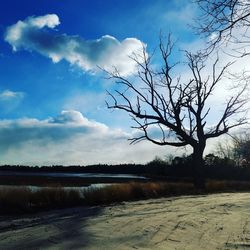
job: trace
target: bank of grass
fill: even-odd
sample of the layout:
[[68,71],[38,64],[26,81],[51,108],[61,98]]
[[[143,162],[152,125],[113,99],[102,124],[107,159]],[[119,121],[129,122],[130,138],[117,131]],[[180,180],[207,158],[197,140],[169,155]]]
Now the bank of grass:
[[9,186],[11,187],[5,187],[0,189],[0,212],[5,213],[23,213],[39,211],[39,210],[56,208],[69,207],[81,205],[83,204],[83,199],[80,192],[76,189],[68,190],[61,187],[54,187],[42,188],[37,190],[33,190],[29,188],[23,187],[15,187]]
[[[51,187],[34,190],[24,187],[6,187],[0,188],[0,213],[10,214],[13,213],[25,213],[34,212],[56,208],[61,208],[77,206],[92,205],[104,205],[118,202],[154,198],[196,194],[201,194],[201,191],[195,189],[192,183],[184,182],[177,182],[173,183],[169,182],[149,182],[147,183],[133,182],[116,184],[105,186],[101,188],[94,188],[85,190],[77,189],[65,189],[61,187]],[[206,188],[202,193],[226,192],[241,191],[250,191],[250,182],[228,181],[219,181],[212,180],[207,181]]]
[[111,185],[104,188],[93,190],[89,190],[84,193],[85,201],[88,205],[109,204],[114,202],[118,202],[136,200],[162,197],[169,196],[174,196],[188,194],[193,194],[195,191],[194,187],[192,183],[181,182],[177,183],[161,182],[151,182],[145,183],[129,182],[131,183],[117,184]]

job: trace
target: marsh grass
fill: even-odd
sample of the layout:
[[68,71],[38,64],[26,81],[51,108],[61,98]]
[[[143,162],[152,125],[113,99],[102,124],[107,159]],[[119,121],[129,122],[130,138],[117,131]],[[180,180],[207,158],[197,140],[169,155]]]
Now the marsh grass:
[[[135,182],[130,182],[128,183],[124,183],[109,185],[100,188],[80,189],[66,189],[60,186],[42,188],[35,190],[33,190],[27,187],[4,187],[0,188],[0,213],[4,214],[17,213],[26,213],[57,208],[62,208],[86,205],[104,205],[118,202],[145,199],[165,197],[196,194],[200,194],[200,192],[195,189],[192,183],[186,182],[149,182],[145,183]],[[212,180],[207,181],[206,188],[202,193],[207,193],[241,191],[250,191],[250,182],[228,181],[221,181]]]
[[92,190],[89,190],[84,193],[84,196],[86,204],[90,205],[109,204],[115,202],[127,201],[143,199],[156,198],[167,196],[172,196],[184,194],[190,194],[195,192],[194,187],[192,183],[175,183],[157,182],[141,183],[133,182],[129,182],[131,183],[116,184],[104,187],[104,188]]
[[250,182],[248,181],[238,181],[214,180],[208,180],[206,184],[206,191],[209,192],[222,192],[226,191],[230,192],[243,191],[250,191]]
[[37,211],[42,209],[46,209],[66,207],[81,205],[83,204],[83,199],[80,192],[78,190],[74,189],[67,190],[61,187],[54,187],[42,188],[34,191],[27,187],[5,187],[0,189],[0,212],[5,213],[21,213]]

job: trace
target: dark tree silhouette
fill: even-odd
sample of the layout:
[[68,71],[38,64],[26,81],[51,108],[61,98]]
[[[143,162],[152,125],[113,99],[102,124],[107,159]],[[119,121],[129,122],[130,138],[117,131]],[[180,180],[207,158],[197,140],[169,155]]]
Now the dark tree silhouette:
[[[205,181],[202,174],[203,160],[203,153],[208,139],[216,137],[226,133],[232,128],[246,123],[246,118],[237,118],[237,115],[241,112],[246,101],[243,97],[245,86],[234,93],[234,96],[229,97],[225,106],[222,114],[216,125],[208,126],[206,120],[210,110],[206,103],[223,77],[226,70],[231,64],[227,64],[217,72],[218,58],[214,63],[209,77],[205,71],[205,58],[198,54],[186,53],[191,78],[183,81],[181,77],[174,77],[174,71],[176,64],[170,64],[173,45],[169,36],[165,47],[161,38],[160,43],[160,51],[163,64],[160,70],[156,70],[152,64],[152,56],[148,56],[144,48],[142,56],[136,55],[133,58],[136,62],[138,66],[137,74],[131,78],[124,77],[116,70],[113,72],[108,72],[109,78],[115,80],[118,85],[114,92],[108,92],[111,98],[107,104],[108,108],[122,110],[128,113],[137,124],[134,128],[140,131],[134,138],[131,138],[131,143],[135,143],[143,140],[147,140],[157,145],[181,147],[189,145],[193,148],[194,185],[199,188],[203,188]],[[157,130],[158,134],[154,132]]]
[[250,1],[248,0],[194,0],[200,8],[201,14],[197,20],[197,27],[198,33],[203,35],[209,39],[208,54],[218,45],[222,43],[233,43],[237,45],[232,52],[232,55],[239,57],[245,56],[250,54],[250,35],[249,31],[250,25]]

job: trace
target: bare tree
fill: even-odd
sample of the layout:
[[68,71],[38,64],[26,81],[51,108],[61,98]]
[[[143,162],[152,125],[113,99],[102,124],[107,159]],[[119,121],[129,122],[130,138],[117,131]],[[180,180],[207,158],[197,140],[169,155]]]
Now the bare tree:
[[[136,62],[138,66],[138,71],[135,78],[124,78],[116,69],[113,73],[109,72],[109,78],[115,80],[118,85],[115,91],[109,94],[111,98],[107,108],[123,110],[129,114],[137,125],[134,127],[140,131],[134,138],[131,138],[131,143],[139,142],[143,140],[147,140],[155,144],[163,146],[168,146],[181,147],[189,145],[193,148],[194,174],[194,184],[200,188],[204,188],[203,167],[203,155],[207,140],[221,135],[226,133],[231,129],[247,122],[245,117],[232,120],[241,112],[246,101],[243,97],[245,86],[234,93],[234,96],[229,97],[222,114],[216,125],[211,126],[207,125],[207,117],[210,112],[210,108],[206,104],[208,100],[221,80],[226,70],[231,64],[226,65],[217,72],[218,58],[214,63],[212,67],[210,77],[205,72],[205,65],[204,58],[200,55],[191,54],[187,52],[188,67],[191,74],[191,78],[183,83],[181,77],[174,77],[174,69],[177,64],[170,64],[173,45],[169,36],[166,46],[160,40],[160,51],[163,64],[159,70],[156,70],[152,64],[152,56],[148,56],[144,48],[142,58],[138,55],[133,58]],[[158,134],[154,133],[157,128]]]
[[232,52],[232,55],[239,57],[245,56],[250,54],[250,35],[249,31],[250,25],[250,1],[248,0],[194,0],[200,8],[201,14],[197,20],[197,27],[198,33],[203,35],[208,38],[209,43],[208,50],[208,54],[218,45],[222,43],[226,43],[228,44],[233,43],[237,45]]
[[250,136],[249,132],[244,132],[246,133],[242,133],[237,136],[232,137],[233,139],[233,145],[232,149],[234,154],[234,157],[238,164],[238,165],[243,166],[250,166]]

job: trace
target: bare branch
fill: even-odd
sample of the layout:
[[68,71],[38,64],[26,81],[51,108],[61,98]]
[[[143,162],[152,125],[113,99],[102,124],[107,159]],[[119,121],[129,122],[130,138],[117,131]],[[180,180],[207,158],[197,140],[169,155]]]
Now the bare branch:
[[218,45],[222,43],[229,44],[231,43],[236,44],[244,44],[244,47],[239,46],[233,50],[231,55],[236,57],[240,57],[245,56],[250,54],[249,49],[245,46],[250,44],[250,37],[249,33],[250,23],[250,1],[234,0],[194,0],[200,8],[201,14],[197,20],[197,27],[195,27],[199,34],[205,36],[208,40],[208,46],[206,52],[208,54],[212,52]]
[[[130,139],[131,143],[137,143],[143,140],[146,140],[158,145],[165,146],[165,145],[179,147],[190,145],[197,153],[202,155],[205,148],[207,139],[219,136],[227,132],[234,127],[242,125],[246,123],[246,118],[240,118],[239,114],[243,111],[246,101],[243,96],[246,90],[246,86],[242,88],[227,101],[223,112],[216,125],[212,127],[208,127],[208,121],[206,120],[213,107],[206,107],[207,101],[223,78],[227,69],[233,64],[231,63],[227,64],[218,71],[218,64],[219,60],[218,56],[213,64],[209,75],[206,63],[207,57],[200,53],[194,54],[186,52],[186,55],[191,78],[184,81],[178,76],[174,75],[173,70],[177,64],[170,64],[173,47],[170,35],[165,46],[161,37],[160,42],[160,50],[162,61],[162,65],[158,71],[153,67],[151,61],[152,57],[147,54],[144,47],[142,55],[136,55],[132,58],[136,63],[138,67],[136,78],[126,78],[122,76],[116,71],[109,73],[109,78],[114,80],[117,85],[117,89],[112,93],[108,92],[113,104],[107,104],[108,108],[122,110],[130,114],[137,126],[132,127],[140,131],[135,137]],[[157,135],[151,131],[158,130]]]

